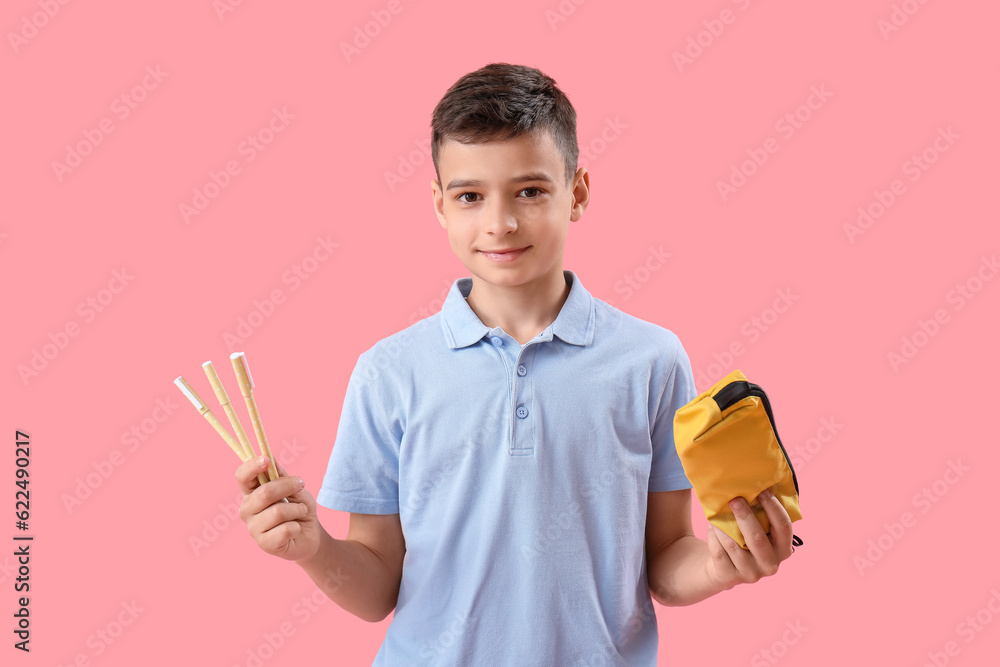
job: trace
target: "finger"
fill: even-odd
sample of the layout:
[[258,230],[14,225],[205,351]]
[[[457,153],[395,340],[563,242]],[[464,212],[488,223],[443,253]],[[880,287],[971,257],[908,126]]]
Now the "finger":
[[249,516],[257,514],[266,508],[277,502],[281,502],[282,499],[293,495],[303,488],[298,477],[290,476],[284,476],[256,488],[244,501],[241,511],[245,511]]
[[258,537],[271,530],[283,523],[290,521],[296,521],[304,517],[308,510],[302,503],[285,503],[277,502],[268,507],[251,517],[247,524],[251,534]]
[[[305,486],[304,482],[300,482],[298,491],[288,496],[287,497],[289,501],[304,502],[308,503],[311,498],[310,494],[301,492],[304,490]],[[287,472],[281,464],[275,461],[280,473],[282,477],[290,477],[301,480],[301,477],[296,477]]]
[[235,476],[239,487],[244,496],[251,494],[260,484],[257,478],[257,474],[267,469],[266,457],[256,457],[241,464],[235,471]]
[[[749,552],[748,562],[746,566],[746,573],[752,582],[761,576],[772,574],[777,570],[779,561],[770,540],[756,516],[747,502],[744,498],[739,497],[730,502],[730,506],[733,512]],[[742,573],[745,568],[737,563]]]
[[768,489],[760,494],[759,499],[768,517],[770,525],[770,539],[779,562],[788,558],[792,552],[792,543],[793,531],[790,517],[779,499]]
[[706,540],[710,556],[714,562],[716,572],[728,582],[738,582],[738,572],[728,551],[722,543],[722,539],[728,539],[739,550],[739,545],[737,544],[722,531],[710,524],[708,528]]
[[278,554],[286,552],[291,542],[301,534],[302,528],[298,522],[294,521],[290,521],[281,523],[260,535],[257,540],[259,546],[266,551],[273,554]]
[[715,536],[723,548],[731,562],[733,567],[736,571],[735,578],[743,582],[751,581],[755,572],[755,567],[752,554],[747,550],[743,548],[732,538],[724,531],[712,525],[715,532]]

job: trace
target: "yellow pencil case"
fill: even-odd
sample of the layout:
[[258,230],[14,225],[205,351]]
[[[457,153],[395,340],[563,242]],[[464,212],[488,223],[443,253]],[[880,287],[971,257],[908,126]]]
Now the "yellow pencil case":
[[[675,412],[673,427],[676,450],[686,474],[709,522],[726,533],[746,550],[746,543],[728,503],[740,495],[747,501],[766,533],[770,530],[769,520],[758,498],[761,491],[770,489],[783,506],[793,522],[802,519],[798,499],[798,483],[790,461],[777,433],[769,400],[762,387],[750,382],[737,368]],[[802,539],[793,535],[793,545],[800,546]]]

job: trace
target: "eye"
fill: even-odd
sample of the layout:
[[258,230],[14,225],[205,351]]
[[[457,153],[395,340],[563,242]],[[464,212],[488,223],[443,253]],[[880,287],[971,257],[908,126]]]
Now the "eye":
[[463,198],[470,195],[474,196],[478,196],[478,193],[470,192],[465,192],[460,194],[457,198],[459,202],[466,203],[474,203],[474,201],[470,201]]
[[534,187],[529,187],[522,190],[521,192],[534,191],[536,192],[535,196],[530,196],[526,198],[532,199],[536,198],[544,193],[540,188]]

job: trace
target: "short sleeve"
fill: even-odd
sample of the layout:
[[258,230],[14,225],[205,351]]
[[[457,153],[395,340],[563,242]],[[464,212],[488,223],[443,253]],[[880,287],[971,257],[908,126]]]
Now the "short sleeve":
[[387,417],[386,405],[399,405],[392,398],[390,375],[391,369],[380,369],[371,363],[370,350],[361,354],[348,382],[335,441],[321,488],[317,496],[317,504],[340,511],[370,514],[395,514],[399,512],[398,493],[398,472],[399,450],[402,433],[402,420]]
[[662,389],[651,434],[652,450],[652,458],[648,492],[670,491],[692,488],[692,485],[686,476],[676,451],[673,430],[674,413],[697,396],[691,364],[687,354],[676,335],[672,335],[676,352]]

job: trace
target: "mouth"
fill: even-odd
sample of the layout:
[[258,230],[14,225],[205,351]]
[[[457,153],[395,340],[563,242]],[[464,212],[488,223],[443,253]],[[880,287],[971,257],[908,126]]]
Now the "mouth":
[[510,262],[521,256],[526,250],[531,248],[531,245],[519,248],[501,249],[490,251],[480,250],[479,252],[489,259],[500,262]]

